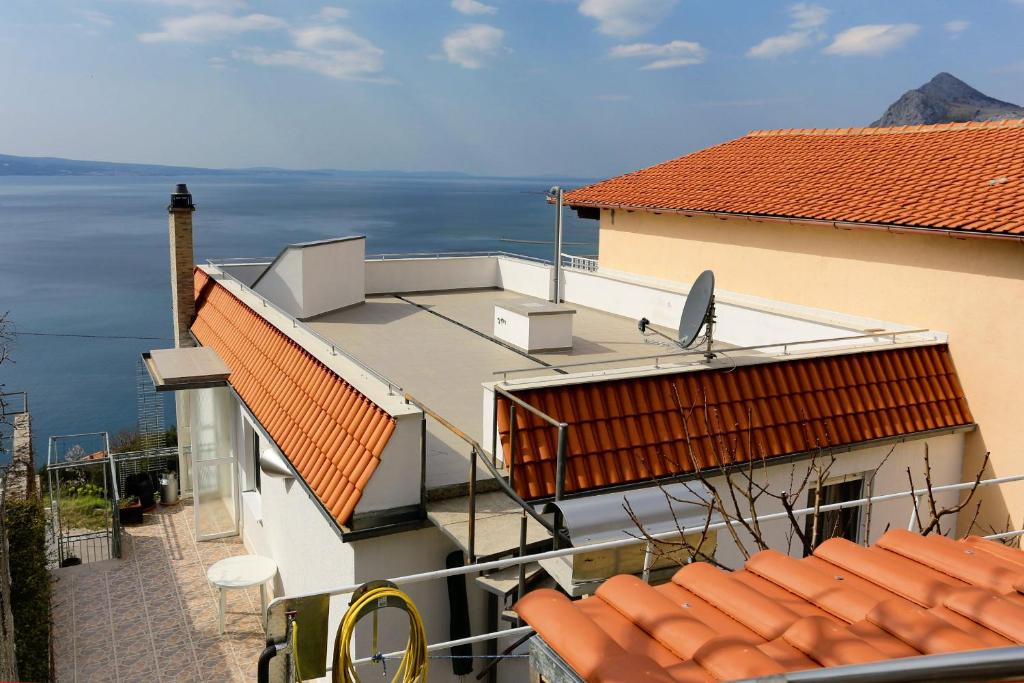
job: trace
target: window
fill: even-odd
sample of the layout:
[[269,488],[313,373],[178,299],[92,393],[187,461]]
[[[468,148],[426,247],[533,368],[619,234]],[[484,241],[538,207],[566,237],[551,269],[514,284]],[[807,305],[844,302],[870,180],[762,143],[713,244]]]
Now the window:
[[[817,528],[815,528],[813,515],[807,515],[805,525],[805,533],[810,542],[811,550],[830,538],[841,537],[856,543],[860,540],[862,507],[851,507],[819,513]],[[856,500],[863,498],[864,482],[862,474],[825,481],[820,490],[822,506]],[[816,491],[812,489],[808,494],[807,507],[814,508]]]
[[260,448],[261,442],[260,433],[248,419],[242,419],[242,447],[239,459],[239,467],[241,474],[243,492],[261,492]]
[[261,492],[260,445],[260,439],[259,432],[253,428],[251,449],[252,455],[252,466],[254,487],[256,491]]

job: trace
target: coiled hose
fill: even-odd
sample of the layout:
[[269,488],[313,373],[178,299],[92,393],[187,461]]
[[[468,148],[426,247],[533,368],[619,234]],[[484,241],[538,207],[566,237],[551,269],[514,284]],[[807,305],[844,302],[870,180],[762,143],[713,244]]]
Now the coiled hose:
[[[360,683],[353,662],[351,644],[356,626],[362,616],[385,607],[397,607],[405,611],[409,618],[409,636],[401,663],[392,679],[392,683],[426,683],[428,674],[427,640],[423,621],[415,605],[408,595],[392,585],[379,585],[356,593],[336,633],[332,677],[332,683]],[[376,654],[377,633],[374,621],[373,648]]]

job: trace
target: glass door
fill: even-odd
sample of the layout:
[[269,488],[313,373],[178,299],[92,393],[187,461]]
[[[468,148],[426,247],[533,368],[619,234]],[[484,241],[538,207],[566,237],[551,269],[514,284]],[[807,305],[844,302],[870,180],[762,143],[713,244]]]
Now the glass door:
[[237,432],[238,407],[232,393],[225,387],[192,390],[191,407],[192,475],[196,537],[198,541],[237,535],[239,531],[239,497],[236,436]]

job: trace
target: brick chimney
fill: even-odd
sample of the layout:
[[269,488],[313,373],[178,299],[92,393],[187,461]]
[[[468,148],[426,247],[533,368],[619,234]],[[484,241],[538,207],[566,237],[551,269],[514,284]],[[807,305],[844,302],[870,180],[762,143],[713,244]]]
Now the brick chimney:
[[192,223],[192,214],[195,210],[192,197],[185,183],[177,184],[171,196],[168,208],[171,283],[175,347],[189,347],[194,346],[189,330],[194,314],[194,265]]

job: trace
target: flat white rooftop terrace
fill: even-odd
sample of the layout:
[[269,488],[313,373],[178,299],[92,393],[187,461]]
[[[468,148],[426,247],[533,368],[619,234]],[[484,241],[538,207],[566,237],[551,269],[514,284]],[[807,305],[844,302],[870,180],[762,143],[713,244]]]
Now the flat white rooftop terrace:
[[[260,274],[276,266],[267,262],[217,262],[207,267],[311,353],[338,371],[338,358],[350,359],[351,376],[338,372],[386,410],[415,409],[401,404],[401,396],[410,395],[485,449],[495,450],[492,437],[493,384],[510,390],[554,383],[578,383],[670,372],[764,362],[792,356],[844,353],[882,346],[929,344],[945,341],[945,335],[890,322],[865,319],[727,292],[725,281],[716,293],[715,359],[707,361],[699,349],[685,351],[658,337],[644,337],[637,328],[637,319],[647,316],[655,328],[673,338],[689,287],[684,283],[647,281],[628,274],[602,271],[596,263],[573,259],[562,275],[563,300],[574,310],[571,349],[526,353],[494,335],[495,307],[514,301],[548,301],[553,277],[551,264],[506,254],[421,256],[360,259],[352,272],[317,257],[315,250],[362,248],[362,240],[303,244],[292,273],[280,266],[273,292],[260,291]],[[440,528],[465,548],[469,515],[464,502],[470,471],[471,448],[465,440],[436,420],[427,420],[425,483],[429,517]],[[476,539],[478,556],[502,553],[518,544],[519,505],[481,480],[478,506]],[[547,539],[545,530],[530,519],[528,533],[530,543]],[[308,309],[312,300],[323,311],[300,318],[296,301]],[[490,476],[482,466],[477,475],[483,481]],[[336,289],[341,291],[335,304],[330,297]]]

